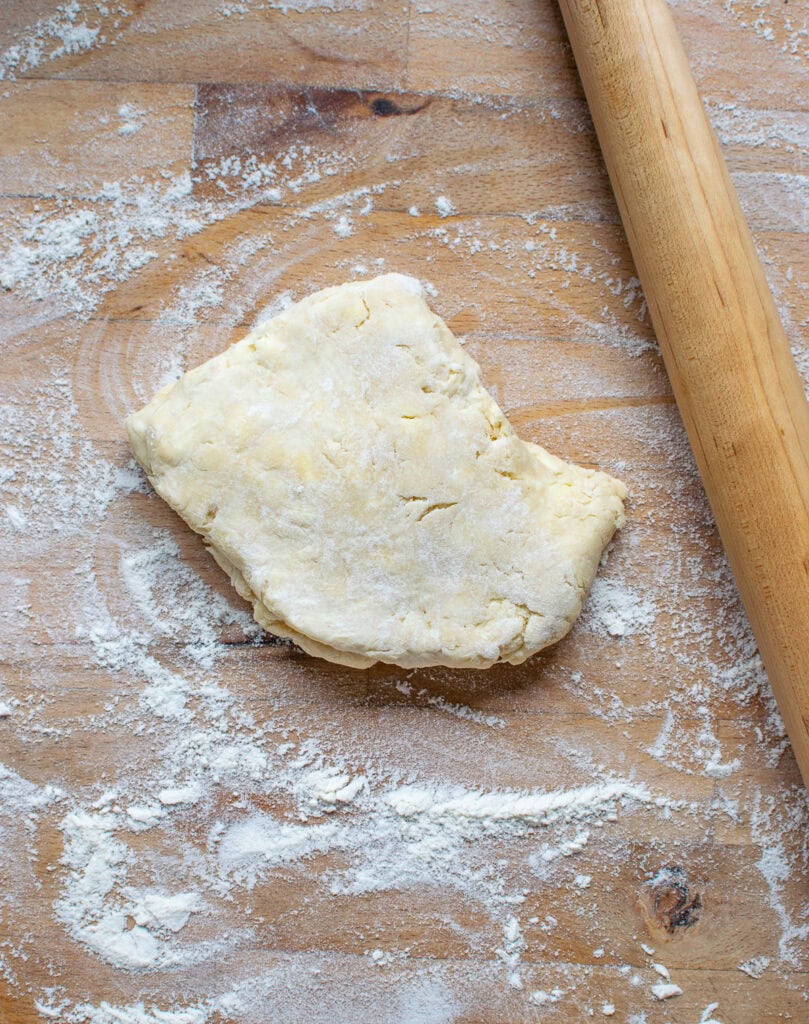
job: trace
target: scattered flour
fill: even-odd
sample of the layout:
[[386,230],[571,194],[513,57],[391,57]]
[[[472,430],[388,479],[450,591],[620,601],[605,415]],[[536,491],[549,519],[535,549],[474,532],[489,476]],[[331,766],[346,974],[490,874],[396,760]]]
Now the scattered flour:
[[257,815],[230,827],[223,834],[213,836],[210,845],[217,849],[221,870],[228,877],[249,888],[253,887],[257,880],[282,864],[300,862],[318,853],[328,851],[341,841],[341,829],[330,823],[310,826],[282,823],[267,815]]
[[125,885],[132,856],[131,848],[118,836],[127,827],[111,798],[103,808],[72,811],[64,818],[61,826],[65,841],[61,862],[68,870],[65,887],[55,905],[56,914],[74,937],[109,963],[122,969],[134,969],[193,962],[208,958],[222,943],[179,946],[169,938],[185,927],[191,915],[203,909],[203,903],[198,892],[167,893],[157,889],[141,889]]
[[[652,527],[641,512],[591,594],[581,625],[585,665],[548,674],[548,686],[594,722],[593,740],[548,737],[539,713],[533,760],[498,700],[478,701],[476,685],[426,673],[382,676],[356,691],[320,683],[286,644],[270,644],[226,587],[203,582],[202,550],[179,548],[177,529],[149,526],[159,513],[140,474],[103,433],[140,397],[182,372],[188,348],[212,322],[218,331],[271,318],[294,301],[312,244],[333,247],[357,274],[377,272],[385,259],[363,235],[392,180],[352,189],[354,154],[297,144],[268,157],[245,152],[200,159],[190,174],[127,178],[71,199],[66,192],[9,208],[0,230],[0,286],[35,310],[22,326],[3,324],[10,341],[63,315],[59,345],[28,384],[3,399],[0,533],[19,562],[3,579],[0,608],[10,653],[32,659],[25,680],[0,700],[0,731],[28,751],[45,742],[87,752],[81,781],[38,784],[0,765],[0,870],[9,883],[0,897],[0,976],[19,987],[15,965],[37,956],[13,910],[39,894],[46,860],[61,937],[117,972],[117,1000],[90,1004],[55,962],[53,984],[36,993],[39,1017],[65,1024],[263,1024],[272,1005],[275,1024],[343,1020],[393,1024],[436,1024],[472,1018],[479,1005],[503,1005],[503,1017],[562,1012],[575,997],[576,971],[543,962],[542,943],[574,920],[602,966],[606,942],[592,918],[602,870],[624,865],[632,831],[665,835],[684,817],[748,829],[778,934],[765,953],[738,965],[750,977],[801,965],[809,934],[805,911],[790,889],[809,858],[806,794],[785,783],[768,796],[741,788],[746,755],[720,731],[721,703],[734,707],[743,741],[777,766],[789,744],[744,619],[706,610],[734,604],[725,567],[705,546],[705,515],[681,432],[670,409],[603,423],[605,435],[631,426],[642,457],[614,470],[632,478],[640,509],[678,501],[699,526],[680,525],[658,552],[661,587],[647,593],[631,572],[648,556]],[[461,217],[447,195],[438,195],[432,227],[409,196],[400,210],[436,281],[445,260],[510,283],[509,302],[530,299],[541,278],[545,309],[565,343],[602,342],[607,358],[636,373],[628,357],[656,359],[642,289],[630,269],[604,259],[604,234],[571,236],[564,223],[582,216],[569,205],[521,211],[505,231],[484,219]],[[70,2],[30,27],[0,57],[0,79],[113,42],[131,12],[120,4]],[[121,284],[148,273],[173,274],[172,297],[120,341],[154,359],[135,370],[97,361],[86,325]],[[807,149],[806,118],[713,104],[711,115],[725,145]],[[800,172],[761,178],[740,170],[736,181],[749,208],[769,210],[789,229],[806,231],[809,194]],[[435,911],[423,934],[440,931],[459,947],[445,963],[378,929],[386,909],[406,915],[417,900]],[[186,243],[227,218],[250,214],[249,235],[218,251],[217,260],[178,271]],[[647,963],[644,974],[622,964],[615,982],[634,1008],[680,995],[663,965]],[[326,0],[233,0],[218,7],[222,17],[332,9]],[[44,591],[25,566],[54,564],[58,618],[39,621]],[[333,912],[346,948],[312,951],[307,929]],[[640,652],[663,680],[637,680],[638,693],[620,685],[620,660]],[[109,129],[137,146],[145,114],[123,103]],[[599,729],[626,730],[626,758],[600,763]],[[525,909],[552,887],[572,906],[570,918]],[[81,716],[69,700],[76,663],[94,681]],[[555,441],[591,453],[593,441],[566,417]],[[755,32],[770,43],[801,44],[767,13]],[[582,285],[604,300],[603,313],[584,318],[573,292]],[[688,803],[665,792],[697,779],[711,795]],[[494,348],[499,336],[478,308],[481,324],[469,342]],[[569,392],[589,396],[590,376],[570,362]],[[74,395],[97,385],[102,406],[98,421]],[[624,773],[638,751],[655,761],[642,781]],[[515,703],[537,690],[535,677],[513,673]],[[698,608],[671,626],[665,613],[671,584],[678,609]],[[57,862],[41,839],[47,828],[62,841]],[[75,367],[89,360],[101,384],[77,378]],[[359,906],[356,935],[337,911]],[[339,10],[367,10],[366,0],[333,0]],[[616,1005],[598,1000],[589,1012],[612,1018]],[[102,744],[105,736],[126,737],[120,751]],[[714,1024],[714,1002],[702,1012],[701,1024]],[[172,992],[171,1007],[148,993]],[[449,315],[456,299],[441,285]]]
[[351,220],[347,214],[341,214],[335,221],[333,225],[333,230],[336,235],[341,238],[349,238],[353,233],[353,225]]
[[63,1024],[207,1024],[212,1018],[215,1008],[204,1006],[179,1007],[169,1010],[161,1010],[154,1006],[148,1007],[142,1002],[125,1005],[114,1005],[105,1001],[96,1006],[86,1003],[70,1004],[67,1000],[38,1000],[35,1004],[37,1010],[43,1020],[55,1020]]
[[652,993],[658,1001],[663,1001],[683,994],[683,990],[678,986],[674,984],[661,982],[652,986]]
[[426,789],[417,785],[403,787],[388,795],[388,801],[397,813],[405,817],[424,816],[431,818],[486,821],[525,821],[534,824],[546,824],[559,820],[566,821],[577,820],[615,809],[617,802],[632,801],[646,804],[652,800],[651,793],[644,787],[625,782],[612,782],[571,790],[559,790],[552,793],[536,793],[472,792],[459,789]]
[[770,965],[770,958],[765,956],[758,956],[750,959],[740,964],[738,969],[750,977],[756,979],[760,978]]
[[151,247],[156,240],[168,237],[176,241],[199,231],[214,215],[211,207],[193,200],[191,176],[183,173],[160,184],[147,184],[137,178],[105,185],[88,206],[68,198],[42,203],[39,210],[18,213],[12,226],[7,224],[5,245],[0,248],[0,288],[16,289],[48,305],[57,316],[60,312],[91,313],[105,294],[158,256],[157,250]]
[[301,778],[300,786],[302,814],[308,810],[333,811],[340,805],[350,804],[366,788],[367,782],[366,777],[359,775],[354,777],[333,767],[306,772]]
[[[87,317],[97,308],[105,295],[163,254],[164,265],[170,268],[175,256],[166,253],[165,241],[178,243],[217,222],[263,203],[275,204],[290,196],[294,197],[326,175],[335,174],[347,159],[337,154],[317,154],[310,147],[293,145],[268,165],[252,157],[243,161],[238,157],[202,162],[193,174],[168,175],[153,183],[138,176],[106,184],[94,194],[82,199],[58,197],[6,214],[4,231],[0,235],[0,288],[17,291],[46,305],[52,316],[67,312]],[[334,198],[290,211],[290,224],[320,216],[333,222],[334,233],[347,238],[352,232],[349,212],[353,205],[385,190],[387,182],[375,186],[358,188]],[[192,323],[199,309],[218,307],[222,301],[222,280],[213,269],[199,284],[183,289],[165,322]],[[140,112],[125,104],[124,134],[132,134],[140,123]],[[198,195],[196,186],[204,179],[213,181],[221,191],[221,198]],[[246,250],[240,258],[237,245],[236,265],[250,257]]]
[[528,1002],[532,1005],[542,1007],[559,1003],[563,997],[565,993],[561,988],[555,987],[551,991],[539,990],[534,991],[530,994]]
[[507,968],[507,980],[510,987],[517,990],[523,990],[523,983],[520,971],[520,957],[525,947],[525,943],[518,919],[513,916],[509,916],[505,924],[503,946],[495,951]]
[[[16,74],[35,69],[44,62],[56,60],[61,57],[89,50],[106,40],[100,33],[99,24],[93,25],[87,22],[99,21],[99,12],[92,9],[100,5],[79,3],[74,0],[56,7],[52,16],[38,21],[0,56],[0,80],[16,78]],[[129,14],[125,9],[120,8],[121,15]]]
[[448,197],[444,195],[437,196],[435,203],[435,208],[440,217],[447,217],[453,215],[457,212],[456,208]]
[[137,133],[143,126],[146,112],[130,104],[123,104],[119,108],[117,113],[121,123],[118,129],[118,135],[131,136]]
[[505,727],[505,720],[495,715],[488,715],[467,706],[448,701],[440,695],[431,694],[424,688],[416,689],[406,680],[395,681],[395,687],[401,694],[423,700],[426,705],[440,710],[461,719],[465,719],[476,724],[501,729]]
[[595,580],[587,601],[583,622],[592,629],[603,632],[612,637],[631,636],[643,631],[654,622],[657,612],[651,597],[638,594],[623,582],[599,575]]

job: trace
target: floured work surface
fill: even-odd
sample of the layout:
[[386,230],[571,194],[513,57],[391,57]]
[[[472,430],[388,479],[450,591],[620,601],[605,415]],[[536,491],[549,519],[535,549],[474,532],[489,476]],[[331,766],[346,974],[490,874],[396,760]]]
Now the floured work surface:
[[[79,2],[59,15],[46,3],[0,7],[3,81],[0,250],[4,448],[0,516],[4,552],[0,708],[0,1019],[68,1021],[185,1022],[316,1021],[542,1021],[753,1022],[806,1015],[806,800],[725,567],[666,382],[554,4],[522,3],[453,4],[375,5],[372,16],[358,4],[262,6],[251,2],[109,13]],[[251,615],[197,539],[136,473],[120,422],[166,384],[311,290],[394,270],[419,278],[521,437],[630,484],[628,514],[582,615],[565,641],[523,664],[481,672],[333,667],[254,633]],[[759,8],[746,0],[731,6],[677,3],[675,13],[804,373],[806,368],[807,70],[796,4]]]
[[479,368],[425,303],[418,280],[390,274],[317,292],[267,322],[215,358],[188,372],[126,421],[130,444],[157,492],[199,533],[242,597],[251,603],[257,622],[274,635],[291,638],[307,653],[358,669],[380,662],[406,667],[486,668],[500,661],[517,664],[564,637],[580,611],[607,543],[623,520],[624,485],[605,474],[564,463],[540,447],[522,442],[481,384]]

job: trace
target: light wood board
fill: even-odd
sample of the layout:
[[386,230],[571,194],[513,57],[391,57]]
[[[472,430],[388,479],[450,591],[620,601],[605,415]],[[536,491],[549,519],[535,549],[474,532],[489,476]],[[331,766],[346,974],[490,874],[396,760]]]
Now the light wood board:
[[[668,386],[557,9],[550,0],[282,3],[252,1],[82,4],[68,22],[52,0],[9,1],[0,14],[0,270],[17,276],[0,295],[5,446],[0,497],[2,657],[0,763],[37,788],[0,812],[0,1021],[19,1024],[50,1018],[101,1020],[99,1006],[162,1008],[199,1006],[257,978],[268,979],[262,1010],[220,1006],[204,1020],[466,1022],[619,1020],[694,1024],[705,1014],[725,1024],[808,1019],[809,859],[806,794],[756,671],[753,649]],[[195,965],[117,966],[76,936],[61,905],[74,890],[64,819],[115,789],[122,806],[176,780],[159,773],[193,725],[154,715],[143,701],[148,682],[130,661],[104,663],[93,622],[145,637],[143,652],[172,673],[186,671],[194,622],[154,623],[133,602],[122,559],[170,540],[178,553],[165,557],[238,607],[203,546],[157,498],[109,474],[132,471],[121,420],[164,380],[236,341],[276,299],[386,270],[416,275],[436,290],[430,301],[481,364],[485,382],[522,435],[562,456],[621,475],[630,488],[627,525],[611,551],[603,579],[634,602],[611,633],[604,593],[561,645],[521,666],[482,673],[342,670],[270,642],[248,643],[239,625],[222,626],[208,673],[241,710],[228,735],[265,749],[307,741],[379,792],[405,782],[449,784],[487,791],[568,789],[612,778],[630,779],[670,805],[620,808],[617,821],[590,825],[584,848],[540,871],[536,859],[563,834],[555,827],[469,840],[465,849],[525,900],[498,908],[445,881],[329,895],[354,854],[334,850],[274,868],[255,883],[216,892],[206,866],[214,824],[226,830],[252,812],[294,822],[292,794],[208,764],[204,802],[168,810],[158,828],[114,833],[127,850],[127,884],[200,888],[207,904],[167,945],[221,942],[221,951]],[[809,17],[803,4],[678,0],[672,9],[744,206],[804,379],[809,383]],[[501,955],[509,915],[521,925],[520,990],[510,986]],[[683,995],[656,1001],[654,962],[664,963]],[[310,820],[362,825],[363,802]],[[27,70],[8,48],[38,39]],[[68,260],[59,226],[70,224],[79,248]],[[126,236],[140,216],[154,218],[141,237]],[[119,879],[108,901],[124,900]],[[455,212],[439,216],[441,195]]]

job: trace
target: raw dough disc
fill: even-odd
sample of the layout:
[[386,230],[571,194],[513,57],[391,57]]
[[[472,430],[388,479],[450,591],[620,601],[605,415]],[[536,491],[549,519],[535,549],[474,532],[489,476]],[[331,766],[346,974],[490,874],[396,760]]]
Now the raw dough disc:
[[484,668],[498,661],[518,663],[565,635],[579,612],[606,544],[623,520],[624,485],[605,474],[566,464],[537,446],[520,440],[480,382],[479,368],[424,301],[418,281],[393,274],[325,290],[304,299],[161,392],[126,423],[132,447],[157,492],[198,532],[266,630],[291,638],[310,654],[361,668],[379,661],[410,667],[432,665]]

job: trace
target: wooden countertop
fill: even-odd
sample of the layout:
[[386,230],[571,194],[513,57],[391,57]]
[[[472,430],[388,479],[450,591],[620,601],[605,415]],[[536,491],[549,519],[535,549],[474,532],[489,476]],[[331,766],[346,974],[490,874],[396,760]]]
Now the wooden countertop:
[[[4,339],[0,532],[5,553],[0,600],[0,1020],[148,1024],[571,1021],[751,1024],[808,1018],[809,807],[730,579],[661,363],[556,6],[550,1],[201,0],[197,3],[8,1],[0,11],[0,325]],[[522,666],[480,673],[340,669],[251,633],[243,608],[197,538],[144,486],[132,468],[121,419],[167,380],[239,338],[259,316],[320,287],[393,270],[425,280],[433,304],[483,367],[484,380],[521,434],[564,457],[617,474],[629,485],[628,523],[613,546],[593,598],[568,639]],[[801,373],[809,383],[809,15],[804,4],[678,0],[673,11],[767,270]],[[662,963],[683,993],[659,1000]],[[422,811],[402,810],[408,786],[417,786]],[[534,817],[516,812],[515,793],[531,795]],[[568,807],[545,821],[548,792]],[[475,793],[490,794],[486,812],[469,812]]]

